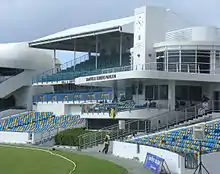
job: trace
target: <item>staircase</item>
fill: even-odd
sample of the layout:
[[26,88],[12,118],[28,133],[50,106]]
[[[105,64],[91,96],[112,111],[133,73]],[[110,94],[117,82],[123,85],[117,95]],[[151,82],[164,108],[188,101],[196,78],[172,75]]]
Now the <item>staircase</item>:
[[26,70],[21,73],[6,80],[1,83],[0,84],[0,98],[3,98],[7,96],[16,90],[24,86],[29,86],[31,81],[31,77],[30,74],[31,72],[27,70]]
[[196,122],[203,121],[203,119],[210,119],[210,115],[214,112],[213,101],[209,101],[209,107],[202,111],[202,103],[190,107],[177,110],[173,111],[168,111],[166,112],[150,118],[146,120],[129,120],[125,121],[125,126],[124,124],[123,129],[117,124],[101,129],[98,131],[93,132],[84,134],[78,137],[79,139],[79,145],[78,149],[81,150],[83,149],[94,148],[94,147],[104,143],[104,138],[106,134],[110,134],[111,141],[118,140],[122,140],[128,136],[133,134],[134,132],[138,134],[149,134],[164,130],[168,130],[177,127],[193,124]]

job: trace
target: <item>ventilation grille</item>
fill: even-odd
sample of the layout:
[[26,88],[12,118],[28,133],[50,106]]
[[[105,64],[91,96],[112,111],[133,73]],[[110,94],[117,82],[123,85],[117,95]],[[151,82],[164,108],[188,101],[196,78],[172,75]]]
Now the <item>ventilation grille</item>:
[[192,29],[190,28],[186,28],[188,29],[184,29],[175,31],[167,32],[166,35],[166,41],[173,41],[188,40],[192,40]]

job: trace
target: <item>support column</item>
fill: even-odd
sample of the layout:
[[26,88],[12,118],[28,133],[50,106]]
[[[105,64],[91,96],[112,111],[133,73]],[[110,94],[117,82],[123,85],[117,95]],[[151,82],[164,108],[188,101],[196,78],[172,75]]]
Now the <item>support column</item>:
[[119,120],[118,122],[118,126],[120,130],[126,129],[125,128],[125,120]]
[[210,68],[210,74],[215,74],[216,59],[216,52],[214,46],[210,53],[210,66],[209,64]]
[[166,53],[165,51],[166,57],[165,61],[166,59],[165,63],[166,62],[165,66],[166,68],[166,72],[170,71],[169,70],[169,62],[168,59],[169,59],[168,55],[169,57],[168,53],[168,49],[166,47]]
[[179,57],[179,64],[178,68],[179,68],[178,72],[181,72],[182,64],[182,46],[180,46]]
[[96,34],[96,53],[95,64],[95,68],[98,69],[98,60],[97,62],[98,57],[97,52],[98,54],[98,36]]
[[62,67],[57,68],[56,65],[56,51],[54,48],[53,57],[53,67],[52,72],[49,72],[53,74],[54,73],[56,73],[61,70],[59,69]]
[[175,81],[169,81],[168,86],[168,108],[171,110],[175,110],[175,99],[176,101],[175,92],[175,88],[176,84],[175,86]]
[[74,58],[73,63],[74,69],[75,71],[76,59],[76,40],[74,40]]
[[120,59],[119,63],[120,61],[119,65],[122,66],[122,57],[123,47],[122,43],[123,45],[123,33],[120,33],[120,45],[119,49]]
[[54,49],[53,56],[54,66],[55,68],[56,58],[56,50]]
[[118,93],[117,84],[115,83],[112,88],[112,99],[113,101],[116,97],[118,100]]
[[197,58],[197,48],[195,51],[195,73],[199,73],[198,65]]

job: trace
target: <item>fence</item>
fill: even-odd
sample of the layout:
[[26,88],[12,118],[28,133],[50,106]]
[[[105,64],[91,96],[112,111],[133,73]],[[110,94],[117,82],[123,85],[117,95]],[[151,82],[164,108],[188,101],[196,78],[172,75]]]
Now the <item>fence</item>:
[[125,121],[124,126],[121,127],[118,123],[112,126],[106,127],[96,132],[89,133],[79,136],[79,149],[84,149],[86,148],[95,146],[102,143],[107,132],[111,136],[111,140],[122,139],[127,136],[132,134],[135,132],[141,134],[148,134],[163,130],[167,130],[176,125],[182,123],[187,122],[190,120],[197,119],[198,117],[202,117],[205,115],[210,114],[213,112],[219,112],[220,110],[220,101],[208,101],[206,102],[200,103],[196,105],[185,108],[180,109],[166,112],[160,115],[150,118],[146,120],[129,120]]
[[35,135],[31,137],[33,137],[32,142],[32,143],[37,145],[45,143],[53,139],[58,133],[68,129],[78,128],[82,127],[86,127],[86,121],[83,122],[83,123],[79,125],[69,126],[64,128],[57,126],[56,128],[42,132],[37,132],[32,134]]

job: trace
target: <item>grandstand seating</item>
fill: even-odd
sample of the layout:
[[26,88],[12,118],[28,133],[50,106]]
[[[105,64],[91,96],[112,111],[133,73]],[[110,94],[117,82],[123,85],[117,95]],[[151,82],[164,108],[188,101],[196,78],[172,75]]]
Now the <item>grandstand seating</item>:
[[[65,68],[58,72],[54,71],[51,71],[55,73],[49,74],[45,73],[41,75],[36,79],[34,79],[33,83],[40,82],[50,82],[66,80],[72,80],[78,77],[83,76],[87,76],[101,74],[104,72],[107,73],[111,73],[111,68],[118,67],[119,67],[119,60],[118,55],[116,56],[112,55],[114,56],[102,56],[98,57],[97,68],[96,70],[95,67],[95,57],[93,56],[89,56],[91,57],[87,60],[82,62],[83,63],[77,64],[76,64],[75,68],[73,64],[71,67],[69,67]],[[122,66],[128,66],[130,63],[130,58],[128,53],[126,53],[122,55]],[[109,72],[107,70],[103,70],[104,69],[108,69],[109,67]],[[120,67],[117,71],[121,71]]]
[[60,116],[56,116],[51,112],[31,112],[29,113],[25,113],[6,118],[0,120],[0,131],[4,131],[23,132],[41,132],[55,129],[56,128],[64,128],[73,127],[77,125],[83,124],[84,120],[79,118],[79,116],[67,115]]
[[[199,150],[199,146],[200,142],[194,139],[193,136],[193,130],[192,126],[187,128],[182,128],[178,130],[172,130],[168,132],[157,133],[157,134],[140,137],[135,138],[128,140],[127,141],[127,142],[134,143],[151,146],[164,149],[167,150],[177,153],[181,155],[185,155],[187,153],[194,153],[198,154]],[[220,149],[220,121],[213,121],[205,124],[205,138],[202,142],[202,153],[205,154],[219,151]]]

